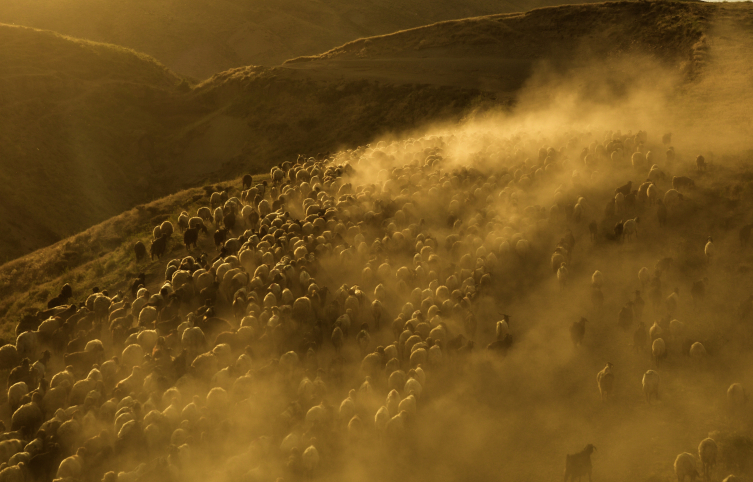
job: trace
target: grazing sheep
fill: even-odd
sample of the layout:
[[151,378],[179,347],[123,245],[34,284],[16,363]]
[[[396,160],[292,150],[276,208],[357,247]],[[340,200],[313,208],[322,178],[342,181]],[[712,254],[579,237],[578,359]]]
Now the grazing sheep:
[[623,238],[628,240],[633,236],[637,236],[637,225],[641,219],[638,217],[635,218],[624,221],[623,226]]
[[137,262],[141,261],[146,255],[146,248],[143,242],[141,241],[137,241],[134,246],[134,251],[136,258]]
[[623,194],[623,196],[626,196],[631,192],[632,188],[632,181],[628,181],[627,183],[615,189],[615,195],[619,193]]
[[608,362],[605,367],[597,375],[597,382],[598,386],[601,396],[602,402],[606,401],[610,397],[613,388],[614,378],[612,371],[613,363]]
[[652,346],[652,356],[656,366],[658,367],[662,361],[666,358],[667,354],[665,342],[662,338],[658,338],[653,341]]
[[575,454],[566,454],[566,465],[564,477],[564,482],[571,482],[580,481],[586,474],[591,482],[592,469],[591,456],[596,449],[594,445],[588,443],[583,450]]
[[209,234],[207,229],[202,223],[202,225],[191,228],[185,230],[183,238],[186,249],[188,252],[192,247],[197,250],[198,246],[199,233],[202,232],[205,234]]
[[153,240],[150,246],[150,256],[153,261],[155,255],[159,260],[163,256],[166,250],[167,246],[168,237],[165,233],[157,239]]
[[571,340],[575,346],[581,346],[585,333],[587,319],[582,317],[580,320],[571,324],[570,329]]
[[660,379],[659,375],[656,371],[652,370],[645,371],[642,381],[642,385],[644,394],[648,403],[651,404],[651,397],[653,396],[656,400],[660,400],[659,393],[659,385]]
[[702,343],[696,342],[691,345],[689,352],[690,357],[699,362],[706,358],[707,353],[705,348]]
[[706,164],[704,156],[700,155],[696,157],[696,163],[697,169],[699,172],[706,171]]
[[601,288],[603,284],[604,281],[602,272],[598,270],[596,270],[593,274],[591,280],[592,278],[592,286],[594,287]]
[[685,482],[686,478],[689,478],[691,482],[695,482],[696,478],[700,475],[696,469],[696,462],[692,454],[686,452],[678,455],[674,463],[674,469],[678,482]]
[[672,179],[672,185],[674,189],[678,191],[682,191],[683,189],[687,189],[695,187],[694,181],[688,177],[682,176],[674,176]]
[[727,399],[730,406],[734,409],[738,409],[743,407],[748,401],[748,397],[746,392],[742,384],[738,383],[734,383],[730,385],[727,391]]
[[705,438],[699,445],[698,449],[699,459],[700,459],[704,478],[707,480],[711,480],[711,473],[717,461],[717,456],[718,450],[716,442],[710,438]]
[[[174,228],[171,222],[167,220],[160,225],[160,229],[161,233],[167,234],[168,237],[172,236],[174,232]],[[187,214],[187,213],[183,212],[185,213],[187,218]]]
[[562,262],[557,272],[557,279],[559,283],[561,289],[565,289],[567,284],[568,276],[568,270],[566,266],[566,262]]

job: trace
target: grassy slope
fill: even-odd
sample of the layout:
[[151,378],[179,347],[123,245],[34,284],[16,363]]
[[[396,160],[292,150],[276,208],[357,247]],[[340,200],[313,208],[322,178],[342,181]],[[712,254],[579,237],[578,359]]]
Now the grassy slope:
[[124,48],[68,38],[54,33],[0,24],[0,149],[0,158],[5,167],[0,172],[0,216],[12,227],[0,233],[0,260],[14,257],[68,236],[127,208],[144,199],[147,189],[136,190],[134,180],[149,172],[150,153],[143,141],[150,135],[155,137],[175,127],[174,113],[181,79],[151,58]]
[[390,0],[365,1],[333,0],[304,1],[300,0],[168,0],[157,2],[150,0],[134,0],[126,2],[114,2],[95,0],[4,0],[0,5],[0,22],[11,23],[52,30],[74,36],[126,46],[152,55],[176,71],[200,79],[205,79],[217,72],[245,65],[277,65],[289,58],[320,53],[354,39],[387,33],[449,19],[516,11],[562,3],[550,0],[470,0],[462,2],[447,0],[420,0],[409,2]]

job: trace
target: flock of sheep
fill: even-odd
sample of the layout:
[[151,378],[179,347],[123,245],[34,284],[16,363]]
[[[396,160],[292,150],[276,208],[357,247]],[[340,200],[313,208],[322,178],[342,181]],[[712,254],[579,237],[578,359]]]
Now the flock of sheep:
[[[577,225],[587,226],[592,242],[638,243],[642,216],[655,215],[661,227],[683,207],[683,190],[693,189],[693,180],[677,176],[664,194],[657,185],[670,179],[657,164],[676,162],[672,147],[662,156],[646,150],[646,134],[609,133],[583,148],[576,135],[557,148],[514,137],[498,144],[481,135],[479,151],[460,161],[449,154],[457,137],[429,137],[376,145],[280,164],[262,184],[246,176],[239,196],[214,191],[207,205],[154,227],[152,241],[135,243],[135,264],[181,254],[167,263],[154,262],[128,285],[82,293],[66,284],[45,310],[18,320],[16,343],[0,347],[0,368],[8,370],[9,427],[0,437],[0,481],[59,480],[101,481],[190,480],[212,475],[227,480],[292,480],[334,473],[344,445],[378,445],[399,452],[408,432],[423,422],[420,411],[443,376],[460,371],[484,350],[496,358],[516,349],[516,324],[500,311],[504,277],[514,276],[512,267],[527,269],[546,264],[552,245],[551,268],[563,290],[568,288]],[[657,368],[643,375],[643,391],[648,404],[660,397],[661,369],[669,343],[684,344],[684,324],[673,318],[678,293],[665,294],[660,279],[672,261],[660,261],[652,272],[642,268],[637,279],[658,316],[648,332],[643,321],[644,302],[640,290],[619,314],[619,326],[634,331],[635,350],[650,349]],[[620,185],[602,213],[583,195],[610,165],[631,165],[644,183]],[[591,475],[592,444],[566,459],[565,481]],[[557,187],[550,205],[525,205],[526,194],[571,171],[570,182]],[[717,459],[717,443],[705,438],[699,447],[700,472],[708,479]],[[679,482],[699,476],[695,456],[682,452],[673,465]],[[610,362],[596,376],[602,400],[609,403],[616,375]],[[604,275],[598,271],[592,277],[592,302],[602,309]],[[584,317],[569,328],[572,342],[579,347],[589,332]],[[727,393],[730,404],[741,408],[748,398],[741,384],[734,384]],[[687,348],[691,357],[706,357],[704,346],[697,341]],[[713,260],[713,240],[709,239],[704,254]],[[693,294],[702,298],[705,284],[700,283]],[[697,158],[698,170],[707,168],[703,157]]]

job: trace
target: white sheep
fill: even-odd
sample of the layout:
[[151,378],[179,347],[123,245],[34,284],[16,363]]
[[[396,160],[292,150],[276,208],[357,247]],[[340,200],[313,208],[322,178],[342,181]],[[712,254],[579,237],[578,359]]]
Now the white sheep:
[[301,458],[303,466],[307,473],[310,479],[312,478],[315,471],[318,468],[320,460],[320,456],[318,451],[314,445],[311,445],[304,451]]
[[626,220],[623,224],[623,238],[629,240],[633,236],[637,236],[637,225],[641,219],[638,217],[635,218]]
[[699,342],[696,342],[691,345],[689,352],[690,357],[699,362],[706,358],[707,353],[703,344]]
[[598,270],[596,270],[593,274],[591,280],[592,278],[592,286],[597,288],[601,288],[603,284],[604,280],[602,272]]
[[652,356],[657,367],[665,359],[667,355],[665,342],[662,338],[658,338],[653,341],[652,346]]
[[689,453],[685,452],[677,456],[674,465],[675,472],[678,482],[685,482],[686,478],[690,478],[691,482],[695,482],[695,479],[700,475],[697,471],[695,458]]
[[645,371],[642,381],[642,385],[645,397],[650,405],[652,396],[657,400],[660,400],[659,391],[660,376],[656,371],[652,370]]
[[734,383],[730,385],[727,391],[727,399],[730,406],[735,409],[743,407],[747,402],[748,398],[746,391],[741,383]]
[[651,275],[648,271],[648,268],[644,267],[639,270],[638,273],[638,281],[640,281],[644,291],[646,290],[646,287],[651,280]]
[[17,408],[21,405],[21,399],[30,392],[25,382],[21,381],[16,383],[8,388],[7,396],[11,414],[15,412]]
[[698,451],[699,457],[701,464],[704,478],[707,480],[711,480],[711,473],[717,461],[718,448],[716,442],[710,438],[706,438],[699,444]]
[[560,289],[564,289],[566,286],[569,274],[568,270],[566,266],[566,262],[562,262],[557,272],[557,279],[560,285]]

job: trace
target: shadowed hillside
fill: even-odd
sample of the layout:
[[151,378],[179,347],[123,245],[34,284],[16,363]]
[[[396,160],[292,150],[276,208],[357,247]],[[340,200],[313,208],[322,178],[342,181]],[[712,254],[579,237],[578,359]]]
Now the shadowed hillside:
[[3,260],[23,254],[68,236],[148,198],[149,184],[146,180],[154,160],[154,143],[180,125],[188,106],[180,100],[181,79],[149,57],[123,48],[68,38],[49,32],[0,24],[0,153],[3,168],[0,172],[0,215],[10,228],[0,232],[0,248]]
[[445,20],[506,12],[513,12],[563,3],[551,0],[471,0],[460,2],[444,0],[403,2],[394,0],[363,1],[339,0],[256,0],[243,2],[235,0],[169,0],[165,1],[137,0],[122,2],[91,0],[42,0],[31,2],[20,0],[4,0],[0,5],[0,22],[47,29],[77,37],[126,46],[152,55],[172,69],[182,74],[204,79],[217,72],[245,65],[277,65],[289,58],[319,53],[354,39],[387,33]]

